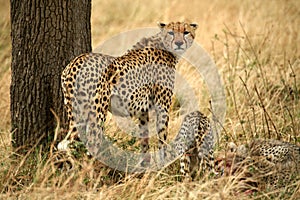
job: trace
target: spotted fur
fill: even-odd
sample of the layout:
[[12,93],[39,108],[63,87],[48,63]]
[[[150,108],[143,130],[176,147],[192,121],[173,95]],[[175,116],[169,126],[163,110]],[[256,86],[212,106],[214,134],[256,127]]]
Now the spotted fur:
[[[107,55],[99,54],[84,54],[76,58],[67,66],[62,75],[62,84],[69,121],[69,135],[71,135],[71,140],[78,135],[77,130],[78,124],[83,123],[90,119],[97,119],[89,124],[95,130],[90,134],[95,134],[100,129],[101,135],[104,131],[103,127],[107,115],[107,111],[111,111],[113,114],[124,117],[129,116],[138,118],[139,133],[141,140],[141,146],[142,152],[146,152],[149,148],[148,129],[148,123],[149,119],[148,112],[152,109],[156,110],[157,120],[157,130],[159,141],[159,148],[162,148],[166,140],[170,108],[174,86],[176,65],[180,57],[192,44],[195,36],[196,24],[190,24],[183,22],[172,22],[168,24],[159,23],[160,32],[152,37],[143,39],[124,55],[116,58]],[[97,154],[97,147],[93,147],[94,142],[86,142],[87,149],[93,154]],[[78,137],[84,137],[84,133],[80,133]]]
[[214,170],[214,159],[213,155],[214,147],[214,136],[212,130],[210,126],[210,121],[205,115],[198,111],[194,111],[186,115],[182,123],[179,131],[175,139],[173,144],[171,144],[171,149],[177,153],[180,158],[180,171],[183,176],[190,178],[192,174],[191,175],[191,170],[196,167],[196,172],[202,172],[206,170]]
[[265,185],[269,188],[273,188],[284,187],[288,185],[293,181],[300,178],[300,147],[294,144],[286,142],[275,140],[271,140],[255,139],[249,144],[237,146],[235,144],[231,144],[231,152],[227,153],[226,157],[219,157],[216,161],[218,166],[219,166],[217,170],[220,171],[220,168],[223,173],[228,175],[233,174],[243,173],[247,178],[251,178],[252,182],[254,181],[259,185]]

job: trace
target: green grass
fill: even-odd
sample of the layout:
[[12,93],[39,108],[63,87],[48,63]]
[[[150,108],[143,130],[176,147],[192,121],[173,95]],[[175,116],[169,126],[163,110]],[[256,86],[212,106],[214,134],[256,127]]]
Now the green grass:
[[[218,68],[225,87],[227,107],[225,121],[216,153],[223,150],[229,141],[233,141],[239,144],[254,138],[273,138],[300,144],[300,51],[300,38],[299,34],[300,20],[300,4],[298,0],[280,1],[253,1],[247,0],[219,1],[215,0],[207,1],[162,1],[154,0],[146,4],[142,1],[103,1],[93,0],[92,17],[92,39],[94,48],[103,41],[118,33],[140,27],[155,27],[157,21],[174,21],[188,19],[199,24],[196,38],[196,42],[202,45],[212,56]],[[92,199],[96,198],[117,199],[226,199],[234,198],[247,199],[296,199],[300,197],[300,182],[295,183],[297,189],[291,192],[287,191],[288,187],[273,191],[260,191],[254,194],[240,192],[241,186],[235,177],[225,177],[219,178],[203,177],[194,182],[178,182],[178,165],[174,164],[158,173],[147,173],[142,177],[116,172],[84,156],[78,159],[71,156],[61,155],[55,152],[42,153],[42,147],[33,148],[26,156],[15,155],[11,150],[10,141],[10,133],[9,94],[11,52],[9,14],[9,2],[2,0],[0,12],[0,60],[2,64],[0,68],[0,176],[0,198],[39,199],[43,198],[52,199]],[[202,112],[209,114],[209,101],[210,97],[204,81],[194,73],[193,67],[183,61],[178,65],[178,71],[189,83],[194,89],[199,100],[198,104]],[[176,134],[182,121],[174,111],[171,118],[170,133],[172,137]],[[118,138],[115,134],[120,130],[111,123],[107,133]],[[127,136],[128,142],[120,141],[127,148],[132,139]],[[70,170],[63,170],[69,167],[68,163],[74,167]]]

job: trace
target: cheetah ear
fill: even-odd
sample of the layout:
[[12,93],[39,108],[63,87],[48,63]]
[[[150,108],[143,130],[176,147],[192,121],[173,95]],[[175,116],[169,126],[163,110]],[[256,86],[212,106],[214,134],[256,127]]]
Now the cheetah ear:
[[198,27],[198,24],[194,23],[191,23],[190,25],[195,31]]
[[166,24],[161,22],[158,22],[157,24],[160,29],[163,30],[165,28]]

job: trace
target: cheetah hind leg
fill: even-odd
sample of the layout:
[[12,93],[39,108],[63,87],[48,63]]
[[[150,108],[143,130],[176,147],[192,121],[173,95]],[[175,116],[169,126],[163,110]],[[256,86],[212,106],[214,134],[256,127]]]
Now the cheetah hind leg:
[[87,150],[84,145],[79,138],[78,132],[76,127],[69,126],[71,127],[64,139],[58,143],[57,147],[58,151],[60,151],[70,153],[72,154],[76,152],[77,155],[80,152],[82,152],[89,156],[90,156],[89,152]]
[[70,146],[74,141],[75,139],[73,138],[76,138],[77,132],[72,131],[77,128],[72,128],[72,127],[70,124],[69,127],[71,127],[67,133],[67,134],[63,140],[58,143],[57,148],[60,151],[70,151]]
[[[69,128],[67,133],[63,140],[58,143],[57,148],[60,151],[68,151],[70,150],[69,145],[73,143],[74,140],[78,139],[78,134],[76,126],[75,128],[75,123],[74,116],[71,115],[72,113],[72,107],[70,103],[69,102],[65,105],[67,110],[67,114],[68,112],[70,116],[68,116],[69,126],[68,126]],[[65,96],[67,96],[66,93]]]
[[[89,155],[86,149],[81,141],[79,137],[79,133],[78,128],[81,130],[83,130],[84,125],[88,123],[83,119],[83,117],[81,116],[86,116],[86,113],[83,109],[77,108],[75,106],[73,114],[78,113],[80,113],[81,117],[78,120],[79,116],[75,115],[76,116],[72,115],[73,116],[69,118],[69,129],[66,136],[65,137],[62,141],[61,140],[57,146],[57,149],[60,151],[71,152],[75,152],[82,151]],[[89,118],[87,117],[86,117],[87,119]]]

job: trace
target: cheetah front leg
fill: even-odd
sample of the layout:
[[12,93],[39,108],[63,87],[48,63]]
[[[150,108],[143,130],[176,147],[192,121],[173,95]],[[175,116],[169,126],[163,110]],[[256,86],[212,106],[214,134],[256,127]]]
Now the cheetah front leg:
[[190,156],[188,152],[185,153],[184,152],[180,159],[180,172],[183,176],[185,179],[186,180],[191,180],[190,171],[191,162],[190,160]]
[[188,150],[189,148],[187,144],[187,135],[185,134],[187,130],[184,129],[184,127],[181,127],[181,130],[180,130],[176,139],[176,144],[175,149],[180,157],[180,172],[183,176],[185,180],[191,180],[190,171],[191,165],[190,154],[191,154]]
[[[145,154],[148,152],[149,148],[149,130],[148,126],[149,118],[149,113],[147,112],[143,112],[139,117],[139,130],[140,136],[139,134],[140,140],[141,152]],[[150,163],[150,156],[146,154],[141,164],[144,167],[148,164]]]
[[156,125],[157,132],[158,136],[158,147],[160,152],[159,157],[160,155],[160,161],[162,165],[164,161],[166,156],[166,149],[167,131],[169,119],[169,114],[168,112],[169,108],[167,107],[158,106],[156,109],[157,120]]
[[214,173],[215,174],[217,174],[214,169],[215,168],[213,152],[214,153],[213,145],[214,147],[214,140],[213,133],[212,133],[209,120],[206,120],[203,124],[199,124],[197,134],[195,137],[198,156],[200,162],[199,167],[200,167],[199,172],[204,172],[208,170]]
[[162,148],[165,144],[167,137],[167,131],[168,123],[169,119],[168,112],[164,111],[165,110],[157,111],[161,113],[157,115],[157,128],[159,143],[158,145],[159,149],[163,149]]
[[165,159],[166,155],[166,144],[169,119],[169,113],[173,92],[169,89],[162,86],[157,86],[155,92],[155,110],[157,118],[156,125],[157,132],[158,136],[158,147],[160,151],[160,160],[161,164],[164,164]]
[[142,153],[146,153],[149,149],[149,134],[148,127],[149,117],[148,112],[144,112],[139,118],[139,123],[140,139],[141,151]]

